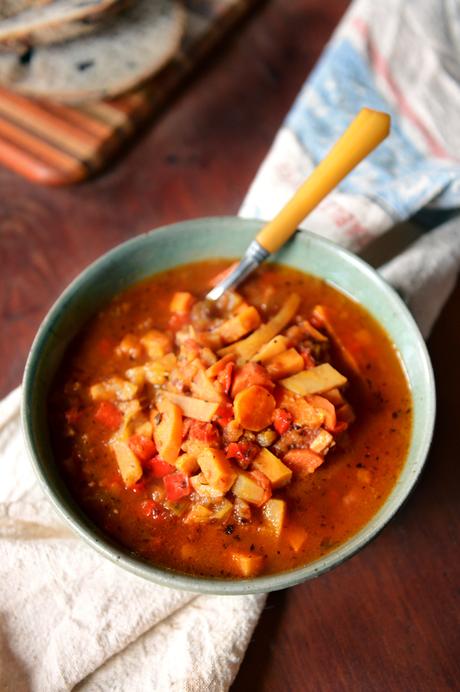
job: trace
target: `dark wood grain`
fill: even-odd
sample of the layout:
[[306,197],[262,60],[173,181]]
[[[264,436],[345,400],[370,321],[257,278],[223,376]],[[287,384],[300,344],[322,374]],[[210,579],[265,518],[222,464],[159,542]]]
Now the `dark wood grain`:
[[[245,25],[175,103],[114,168],[100,178],[72,189],[51,190],[36,187],[0,169],[0,391],[3,395],[20,381],[27,351],[41,318],[62,289],[81,269],[107,249],[137,233],[162,224],[198,216],[235,213],[248,186],[288,108],[347,4],[346,0],[271,0]],[[460,406],[454,382],[458,383],[458,354],[460,350],[460,290],[458,286],[439,320],[429,343],[437,380],[439,409],[435,440],[423,478],[404,508],[369,547],[333,572],[291,590],[271,595],[233,688],[234,692],[301,692],[305,691],[332,692],[437,692],[460,689],[458,511],[460,468],[457,435]]]

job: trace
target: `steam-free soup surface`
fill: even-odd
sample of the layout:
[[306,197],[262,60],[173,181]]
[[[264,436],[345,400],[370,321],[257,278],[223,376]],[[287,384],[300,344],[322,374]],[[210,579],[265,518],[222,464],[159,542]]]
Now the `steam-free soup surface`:
[[284,266],[267,265],[215,307],[202,301],[214,278],[230,264],[215,260],[182,266],[155,276],[118,296],[89,322],[66,354],[50,396],[49,417],[55,453],[73,495],[91,519],[121,545],[151,563],[194,574],[221,577],[247,577],[284,571],[310,562],[347,540],[377,512],[392,488],[405,461],[411,428],[411,397],[398,354],[384,331],[362,307],[321,280]]

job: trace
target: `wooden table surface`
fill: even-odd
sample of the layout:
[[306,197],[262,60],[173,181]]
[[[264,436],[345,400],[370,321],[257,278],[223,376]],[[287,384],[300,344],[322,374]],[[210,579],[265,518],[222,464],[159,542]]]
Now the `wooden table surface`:
[[[46,189],[34,186],[4,170],[0,170],[0,396],[20,382],[25,359],[34,334],[48,307],[73,277],[92,260],[117,243],[153,227],[187,218],[235,213],[273,137],[298,90],[348,3],[344,0],[271,0],[254,15],[169,109],[107,174],[80,186],[66,189]],[[377,539],[357,556],[325,576],[292,589],[271,594],[232,690],[368,692],[460,690],[459,564],[458,543],[460,525],[458,507],[460,467],[456,425],[460,422],[458,354],[460,350],[460,290],[457,286],[428,341],[437,380],[439,407],[435,438],[423,478],[405,506]]]

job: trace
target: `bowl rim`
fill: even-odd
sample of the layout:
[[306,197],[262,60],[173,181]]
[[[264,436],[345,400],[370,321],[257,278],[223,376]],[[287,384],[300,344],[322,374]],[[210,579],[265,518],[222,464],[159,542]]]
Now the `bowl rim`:
[[[282,572],[246,579],[224,579],[196,576],[149,564],[120,546],[116,547],[90,520],[82,521],[82,515],[65,505],[59,492],[47,482],[46,464],[41,461],[35,447],[30,402],[34,379],[48,335],[69,299],[98,273],[138,246],[140,247],[153,236],[160,240],[165,233],[181,232],[185,228],[199,223],[203,227],[215,227],[222,223],[256,228],[264,223],[258,219],[246,219],[234,216],[218,216],[193,219],[162,226],[136,236],[114,247],[99,257],[80,272],[57,298],[42,321],[32,344],[24,371],[21,408],[22,428],[28,454],[36,475],[43,490],[61,516],[83,540],[105,557],[136,575],[166,587],[201,593],[221,595],[237,595],[261,593],[287,588],[320,575],[336,567],[357,553],[379,534],[405,502],[417,483],[427,458],[433,435],[436,407],[435,381],[431,362],[425,342],[412,315],[396,291],[383,279],[379,273],[357,255],[328,239],[304,229],[300,231],[302,237],[308,238],[311,242],[326,246],[376,285],[392,308],[401,313],[410,325],[422,361],[427,399],[425,403],[429,414],[417,452],[415,472],[407,482],[395,507],[385,513],[375,522],[376,514],[357,532],[335,549],[306,565]],[[378,510],[380,516],[391,496],[391,492]]]

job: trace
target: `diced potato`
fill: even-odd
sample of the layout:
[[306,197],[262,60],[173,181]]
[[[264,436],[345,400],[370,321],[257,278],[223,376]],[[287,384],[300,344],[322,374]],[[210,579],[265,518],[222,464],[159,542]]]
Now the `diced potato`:
[[205,477],[204,473],[200,473],[195,475],[190,478],[190,482],[193,488],[200,496],[208,501],[215,500],[223,497],[223,491],[217,489],[209,484],[206,477]]
[[106,400],[129,401],[135,397],[138,391],[137,385],[132,382],[125,380],[118,376],[114,376],[99,383],[95,384],[90,387],[90,396],[94,401]]
[[155,360],[162,357],[172,350],[172,342],[170,337],[166,334],[158,330],[149,330],[140,340],[147,352],[150,359]]
[[283,329],[291,320],[297,311],[300,301],[300,297],[296,294],[291,294],[276,315],[266,323],[262,325],[254,332],[249,336],[224,348],[219,351],[219,355],[223,356],[229,353],[235,353],[240,361],[244,362],[248,360]]
[[258,433],[256,437],[258,444],[262,447],[268,447],[272,445],[278,438],[278,434],[271,428],[266,428],[266,429]]
[[186,475],[191,475],[199,471],[199,466],[195,456],[189,453],[184,453],[179,456],[176,461],[176,468],[180,471]]
[[232,418],[224,427],[223,432],[225,442],[237,442],[242,436],[244,431],[240,424]]
[[133,423],[138,415],[141,411],[141,407],[138,399],[126,402],[120,402],[119,407],[123,414],[123,422],[116,434],[116,439],[119,440],[124,441],[129,437],[132,432]]
[[170,464],[174,465],[179,453],[182,441],[182,413],[179,407],[164,397],[157,402],[158,411],[162,414],[161,420],[158,424],[154,415],[152,422],[154,439],[160,458]]
[[236,341],[255,329],[261,324],[261,319],[257,309],[253,306],[244,306],[237,314],[224,322],[219,326],[218,331],[224,342],[229,343]]
[[287,348],[288,340],[286,336],[282,335],[278,335],[274,337],[259,350],[251,359],[252,361],[264,363],[268,360],[288,349]]
[[236,480],[232,488],[232,492],[236,497],[258,506],[261,506],[264,500],[265,494],[264,488],[256,482],[256,480],[247,473],[243,472],[239,472]]
[[153,428],[151,422],[148,420],[143,418],[140,420],[136,420],[134,424],[134,434],[144,436],[151,439],[153,435]]
[[273,379],[277,379],[289,376],[304,370],[305,364],[303,359],[299,352],[294,348],[290,348],[275,356],[265,362],[265,366],[268,372]]
[[133,334],[126,334],[116,348],[116,355],[126,355],[130,357],[135,359],[141,356],[143,351],[143,347],[140,342],[139,337]]
[[334,442],[334,438],[329,432],[322,428],[321,428],[314,439],[310,444],[310,449],[315,452],[319,454],[325,453]]
[[145,372],[145,378],[151,385],[159,385],[163,384],[167,381],[169,373],[176,367],[177,361],[176,357],[173,353],[169,353],[155,361],[146,363],[143,367]]
[[249,504],[244,500],[240,498],[236,497],[234,504],[234,515],[237,521],[241,523],[247,523],[251,521],[252,515],[251,508]]
[[197,459],[199,465],[206,479],[210,485],[223,493],[227,492],[232,486],[236,479],[236,473],[232,465],[222,450],[206,447],[199,455]]
[[213,518],[213,514],[211,509],[203,505],[197,504],[193,505],[185,519],[185,523],[207,523]]
[[199,455],[204,449],[208,447],[208,444],[202,440],[188,438],[181,444],[181,449],[186,453],[192,455],[196,460]]
[[194,297],[191,293],[187,292],[175,292],[171,300],[170,305],[170,311],[174,313],[185,314],[190,312],[191,308],[195,301]]
[[207,422],[211,421],[220,405],[216,402],[209,402],[199,399],[181,394],[177,394],[173,392],[165,391],[163,396],[179,406],[182,411],[184,416],[192,418],[203,422]]
[[286,503],[283,499],[271,498],[263,505],[263,514],[265,522],[270,526],[275,536],[280,537],[285,522],[286,514]]
[[302,396],[313,394],[320,394],[334,388],[342,386],[347,383],[347,378],[342,375],[328,363],[324,363],[308,370],[305,370],[282,380],[281,384],[292,392]]
[[301,550],[305,543],[308,537],[307,531],[302,527],[298,525],[288,525],[284,530],[283,536],[293,550],[297,553]]
[[284,486],[289,483],[292,477],[292,471],[267,449],[262,449],[259,455],[253,460],[253,467],[265,474],[272,484],[273,488],[279,488]]
[[110,443],[110,445],[114,452],[118,467],[124,483],[127,487],[131,486],[141,478],[143,473],[142,467],[137,457],[127,444],[123,441],[116,440]]
[[212,510],[213,518],[221,521],[225,521],[230,515],[233,510],[233,503],[226,498],[222,498],[219,502],[214,503]]
[[128,369],[125,373],[126,377],[139,388],[145,384],[146,378],[145,368],[142,364],[142,366],[136,366]]
[[223,399],[222,393],[217,391],[212,381],[208,377],[203,369],[199,369],[196,374],[191,385],[191,391],[197,398],[212,402],[221,403]]
[[249,577],[256,576],[262,569],[264,560],[263,556],[257,554],[252,552],[232,551],[230,555],[233,565],[237,572],[239,574],[244,577]]

